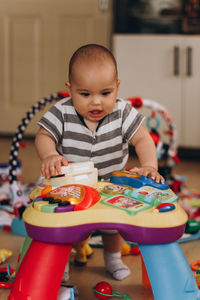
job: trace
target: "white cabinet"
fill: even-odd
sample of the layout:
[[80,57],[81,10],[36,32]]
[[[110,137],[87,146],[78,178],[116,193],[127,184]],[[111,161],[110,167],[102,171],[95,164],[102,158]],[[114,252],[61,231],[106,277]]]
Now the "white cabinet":
[[200,36],[178,35],[120,35],[118,34],[113,36],[113,48],[114,54],[117,60],[119,72],[119,77],[121,81],[119,95],[124,97],[137,96],[154,100],[159,102],[168,108],[171,113],[178,128],[179,144],[181,146],[192,148],[200,148],[200,52]]

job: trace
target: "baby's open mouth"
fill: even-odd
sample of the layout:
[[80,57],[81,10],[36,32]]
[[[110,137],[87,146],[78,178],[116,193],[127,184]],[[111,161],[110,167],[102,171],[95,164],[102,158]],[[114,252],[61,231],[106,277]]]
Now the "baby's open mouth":
[[102,116],[103,112],[103,110],[91,110],[93,111],[89,111],[90,115],[94,117],[97,117]]

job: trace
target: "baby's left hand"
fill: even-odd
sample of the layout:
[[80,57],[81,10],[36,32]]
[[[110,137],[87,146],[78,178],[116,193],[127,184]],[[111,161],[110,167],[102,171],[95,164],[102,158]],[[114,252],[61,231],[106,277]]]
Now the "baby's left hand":
[[142,175],[149,177],[154,180],[157,182],[155,183],[164,183],[165,179],[164,181],[163,175],[162,177],[155,168],[150,166],[146,166],[142,167],[135,167],[129,170],[129,172],[132,172],[137,174]]

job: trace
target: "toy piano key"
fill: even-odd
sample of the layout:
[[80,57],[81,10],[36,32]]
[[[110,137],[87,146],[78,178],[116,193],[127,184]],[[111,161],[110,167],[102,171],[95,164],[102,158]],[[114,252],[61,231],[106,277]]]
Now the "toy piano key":
[[45,195],[48,197],[52,197],[54,199],[60,199],[62,202],[69,201],[71,205],[75,205],[74,211],[75,210],[81,210],[89,208],[91,206],[96,203],[100,199],[100,195],[94,188],[87,186],[77,184],[74,184],[70,185],[65,185],[55,189]]
[[68,201],[72,204],[79,204],[84,198],[85,194],[85,190],[83,186],[72,184],[74,185],[65,185],[57,188],[51,191],[45,196],[50,197],[51,197],[55,199],[59,199],[58,198],[62,201]]

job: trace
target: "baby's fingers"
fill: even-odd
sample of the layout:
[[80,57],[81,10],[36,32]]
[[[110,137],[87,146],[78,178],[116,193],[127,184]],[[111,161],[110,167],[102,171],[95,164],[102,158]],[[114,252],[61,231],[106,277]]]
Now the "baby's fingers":
[[49,165],[43,164],[41,166],[41,172],[44,177],[48,179],[49,179],[50,175],[49,169]]
[[149,177],[154,180],[155,180],[156,176],[156,171],[143,170],[142,175],[147,176],[145,177]]
[[134,173],[141,175],[142,175],[141,169],[137,167],[134,167],[130,169],[129,172]]
[[50,163],[49,168],[49,175],[50,177],[55,175],[55,171],[56,171],[54,163]]
[[41,171],[42,176],[46,177],[45,176],[45,168],[43,164],[42,164],[40,169]]
[[43,162],[41,165],[41,172],[44,177],[46,177],[46,169],[47,169],[45,164]]
[[62,158],[61,162],[63,166],[67,166],[68,164],[68,162],[65,157],[62,157]]
[[55,174],[55,167],[54,162],[48,161],[45,165],[45,177],[48,179],[52,176],[56,175]]
[[155,179],[156,183],[164,183],[164,178],[157,172],[150,172],[152,173],[148,176],[151,177],[154,181]]
[[163,177],[164,176],[162,176],[159,174],[157,174],[156,178],[156,182],[159,183],[161,182],[163,184],[165,181]]
[[61,174],[61,161],[59,160],[58,159],[55,163],[55,168],[58,174]]

